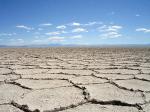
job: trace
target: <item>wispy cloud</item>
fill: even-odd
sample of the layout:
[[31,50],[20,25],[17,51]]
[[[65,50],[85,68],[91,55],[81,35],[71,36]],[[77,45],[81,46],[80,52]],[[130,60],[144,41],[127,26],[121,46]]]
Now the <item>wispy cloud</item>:
[[116,38],[122,36],[122,35],[117,32],[110,32],[102,34],[99,36],[103,38],[102,39],[112,38]]
[[61,31],[57,31],[45,33],[45,35],[54,35],[65,34],[69,32],[63,30]]
[[16,35],[16,33],[0,33],[0,36],[11,36]]
[[140,32],[149,33],[150,31],[150,29],[144,28],[137,28],[136,31]]
[[122,29],[122,26],[114,25],[109,26],[105,25],[102,26],[97,29],[101,32],[107,32],[112,31],[116,32],[121,29]]
[[86,32],[88,32],[86,29],[82,28],[76,28],[72,30],[73,33]]
[[35,28],[28,27],[24,25],[18,25],[15,27],[27,30],[33,30]]
[[67,27],[65,25],[61,25],[56,27],[58,29],[65,29]]
[[124,28],[123,27],[118,25],[112,25],[106,26],[108,25],[104,25],[98,28],[98,29],[102,34],[99,36],[103,38],[103,39],[110,38],[115,38],[120,37],[123,35],[119,33],[120,29]]
[[80,26],[81,24],[77,22],[74,22],[68,25],[72,26]]
[[47,35],[59,35],[61,33],[58,31],[54,31],[56,32],[52,32],[44,33]]
[[104,24],[101,22],[92,21],[94,22],[89,22],[85,24],[81,24],[84,26],[90,26]]
[[61,31],[60,32],[60,33],[65,34],[69,32],[63,30]]
[[80,39],[84,36],[80,35],[76,35],[71,37],[73,39]]
[[48,40],[52,42],[60,42],[64,41],[64,37],[56,36],[54,37],[49,37]]
[[51,26],[53,24],[49,23],[44,23],[42,24],[38,25],[40,26]]
[[18,39],[17,40],[17,41],[22,42],[24,42],[24,40],[20,38]]
[[88,26],[99,25],[104,23],[96,21],[90,21],[92,22],[84,23],[73,22],[67,25],[72,26],[84,26],[82,27]]

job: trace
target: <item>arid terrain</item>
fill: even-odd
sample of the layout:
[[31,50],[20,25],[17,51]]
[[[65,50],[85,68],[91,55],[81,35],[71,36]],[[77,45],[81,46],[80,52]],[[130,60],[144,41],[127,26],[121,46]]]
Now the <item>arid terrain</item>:
[[150,49],[146,48],[1,48],[0,51],[0,112],[59,112],[57,111],[66,112],[150,112]]

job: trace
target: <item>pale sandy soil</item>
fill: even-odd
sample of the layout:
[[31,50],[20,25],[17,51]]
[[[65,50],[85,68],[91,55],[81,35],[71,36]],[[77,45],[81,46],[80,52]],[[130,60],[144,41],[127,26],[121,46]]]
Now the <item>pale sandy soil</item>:
[[150,112],[150,49],[146,48],[38,48],[1,48],[0,51],[0,112],[61,112],[127,112]]

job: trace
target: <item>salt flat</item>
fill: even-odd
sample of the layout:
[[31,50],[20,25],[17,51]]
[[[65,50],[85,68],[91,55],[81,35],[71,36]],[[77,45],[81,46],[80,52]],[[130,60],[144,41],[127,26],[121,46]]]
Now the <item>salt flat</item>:
[[150,112],[150,49],[148,48],[1,48],[0,51],[0,112],[56,112],[60,111],[65,112]]

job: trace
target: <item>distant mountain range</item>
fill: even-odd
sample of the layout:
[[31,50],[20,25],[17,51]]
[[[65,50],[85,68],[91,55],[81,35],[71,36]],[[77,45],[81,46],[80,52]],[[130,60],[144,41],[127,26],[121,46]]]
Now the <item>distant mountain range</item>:
[[43,44],[44,45],[40,44],[42,45],[0,45],[0,48],[14,48],[18,47],[23,48],[34,48],[49,47],[146,47],[150,48],[150,44],[115,44],[117,45],[111,44],[113,45],[107,44],[109,45],[105,44],[93,45],[85,45],[79,44],[81,45],[77,44],[64,44],[66,45],[62,44],[47,44],[49,45]]

